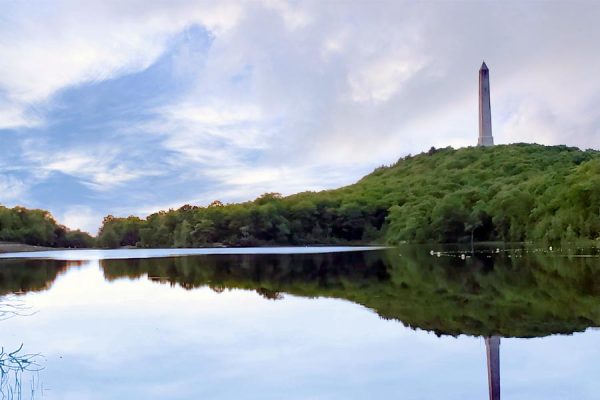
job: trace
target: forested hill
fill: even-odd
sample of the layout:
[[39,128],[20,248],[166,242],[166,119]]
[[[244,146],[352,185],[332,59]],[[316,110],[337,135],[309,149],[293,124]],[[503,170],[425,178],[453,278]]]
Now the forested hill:
[[146,247],[170,246],[181,247],[221,244],[241,246],[290,244],[295,245],[358,242],[453,242],[470,240],[471,235],[477,240],[529,241],[548,240],[596,239],[600,237],[600,152],[561,146],[515,144],[486,147],[432,149],[426,153],[405,157],[392,166],[379,168],[355,184],[335,190],[319,192],[306,192],[286,197],[272,193],[266,194],[251,202],[224,205],[217,201],[206,207],[184,206],[179,209],[152,214],[145,219],[106,217],[98,237],[99,247],[131,245]]
[[568,240],[580,238],[595,239],[600,238],[600,152],[593,150],[582,151],[576,148],[563,146],[546,146],[531,144],[515,144],[490,147],[475,147],[456,150],[450,149],[435,150],[402,160],[388,168],[380,168],[354,185],[341,190],[347,198],[362,196],[365,202],[374,201],[387,209],[384,237],[388,242],[415,241],[453,242],[462,240],[472,232],[477,240],[496,240],[509,241]]
[[[301,193],[286,197],[273,193],[268,193],[251,202],[225,205],[218,201],[204,207],[186,205],[176,210],[161,211],[142,219],[137,217],[117,218],[109,215],[105,218],[95,243],[99,247],[139,246],[144,247],[189,247],[219,245],[241,246],[351,243],[450,242],[468,241],[473,236],[475,240],[530,241],[550,241],[600,238],[600,152],[593,150],[582,151],[572,147],[515,144],[484,147],[432,149],[428,152],[403,158],[392,166],[379,168],[355,184],[335,190]],[[87,244],[91,243],[86,238],[55,223],[51,216],[44,211],[0,208],[0,240],[23,240],[29,243],[53,246],[70,245],[66,237]]]

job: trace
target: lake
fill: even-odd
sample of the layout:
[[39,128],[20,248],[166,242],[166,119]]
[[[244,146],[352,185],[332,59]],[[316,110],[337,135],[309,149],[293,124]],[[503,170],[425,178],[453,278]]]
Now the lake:
[[478,247],[473,255],[458,246],[405,246],[389,249],[326,247],[313,248],[67,251],[5,255],[0,260],[0,345],[1,392],[5,399],[363,399],[386,398],[415,399],[496,399],[500,384],[503,399],[597,399],[599,390],[600,331],[600,257],[597,248],[554,249],[529,247]]

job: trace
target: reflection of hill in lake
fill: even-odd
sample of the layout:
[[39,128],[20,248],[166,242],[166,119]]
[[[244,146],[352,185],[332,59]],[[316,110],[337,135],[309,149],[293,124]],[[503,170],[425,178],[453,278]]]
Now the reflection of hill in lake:
[[[384,318],[399,320],[408,326],[451,335],[464,334],[481,336],[530,337],[573,332],[600,325],[600,258],[569,257],[519,252],[482,255],[462,260],[457,257],[434,257],[422,248],[406,247],[394,250],[310,255],[248,255],[226,256],[221,255],[100,261],[106,279],[149,277],[153,280],[190,289],[207,286],[217,291],[237,288],[252,290],[268,298],[277,299],[286,294],[308,297],[329,297],[349,300],[372,309]],[[11,293],[45,290],[68,266],[82,263],[48,260],[1,260],[0,265],[0,296]]]
[[312,255],[209,256],[156,259],[108,260],[100,262],[107,279],[148,276],[154,280],[181,286],[187,289],[208,286],[218,291],[235,288],[255,290],[263,296],[276,299],[283,293],[309,297],[330,297],[350,300],[372,309],[384,318],[396,319],[409,326],[451,335],[463,334],[489,336],[493,335],[526,337],[543,336],[555,333],[569,333],[600,325],[600,268],[597,258],[572,258],[519,253],[477,257],[464,260],[452,257],[433,257],[421,249],[404,248],[402,257],[398,257],[399,250],[383,252],[345,253]]

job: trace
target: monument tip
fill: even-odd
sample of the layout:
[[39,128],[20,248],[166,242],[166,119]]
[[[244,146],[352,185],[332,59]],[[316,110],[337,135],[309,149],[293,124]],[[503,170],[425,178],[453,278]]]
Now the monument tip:
[[490,93],[489,71],[484,61],[479,72],[479,131],[478,146],[493,146],[494,143],[492,133]]

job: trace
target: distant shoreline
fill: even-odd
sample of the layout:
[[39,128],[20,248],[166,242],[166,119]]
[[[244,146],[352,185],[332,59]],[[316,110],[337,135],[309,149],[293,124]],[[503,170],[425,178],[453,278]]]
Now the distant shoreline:
[[57,250],[61,249],[56,248],[37,246],[19,243],[5,242],[0,242],[0,253],[7,253],[30,252],[42,251]]
[[[117,248],[75,248],[53,247],[47,247],[31,245],[21,243],[7,242],[0,241],[0,254],[12,253],[35,252],[71,250],[122,250],[133,249],[146,250],[169,249],[177,249],[175,248],[163,248],[159,247],[153,248],[143,248],[132,246],[125,246]],[[302,248],[309,247],[313,248],[318,247],[336,247],[337,245],[322,244],[314,244],[316,245],[304,246],[293,246],[289,245],[279,246],[212,246],[200,247],[178,248],[181,249],[235,249],[240,248],[255,247],[259,248],[264,247],[270,248],[285,247],[295,247]],[[354,244],[338,245],[337,246],[348,247],[386,247],[388,246],[373,244]]]

